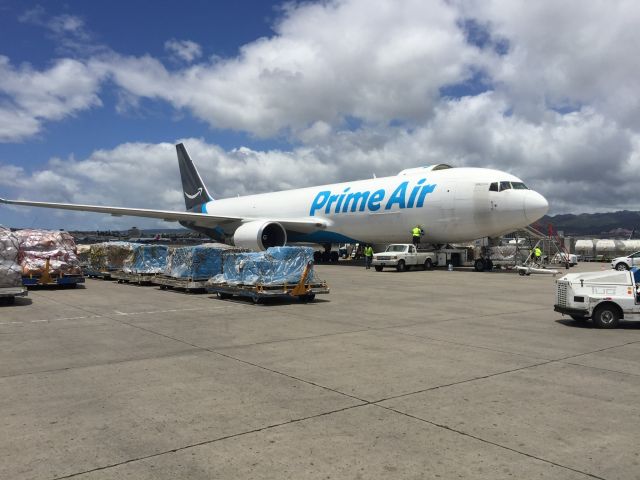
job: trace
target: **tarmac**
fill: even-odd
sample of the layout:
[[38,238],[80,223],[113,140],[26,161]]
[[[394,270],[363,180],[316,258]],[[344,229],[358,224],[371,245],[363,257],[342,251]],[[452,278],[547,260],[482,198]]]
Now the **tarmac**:
[[[85,288],[35,290],[12,306],[0,306],[0,478],[5,479],[400,479],[639,479],[640,471],[640,323],[627,323],[617,330],[599,330],[553,312],[554,277],[545,275],[522,276],[501,272],[445,271],[379,272],[344,264],[316,267],[319,276],[329,282],[332,292],[310,304],[280,303],[262,305],[105,281],[88,279]],[[582,264],[570,271],[598,270],[608,265]]]

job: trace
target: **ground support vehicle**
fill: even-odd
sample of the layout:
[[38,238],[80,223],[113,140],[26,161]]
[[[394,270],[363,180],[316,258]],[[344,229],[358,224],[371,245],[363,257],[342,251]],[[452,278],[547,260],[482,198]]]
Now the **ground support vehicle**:
[[15,303],[15,298],[19,296],[28,296],[27,288],[23,286],[13,286],[11,287],[0,287],[0,303],[11,304]]
[[387,246],[384,252],[374,253],[372,261],[372,266],[379,272],[386,268],[394,268],[399,272],[407,270],[413,267],[419,267],[426,270],[430,270],[436,263],[436,254],[432,251],[419,250],[412,244],[392,244]]
[[154,285],[158,285],[162,289],[166,289],[168,288],[185,291],[189,293],[201,292],[205,292],[208,286],[208,279],[196,279],[188,277],[182,278],[178,278],[160,274],[153,277],[151,281]]
[[640,265],[640,252],[636,252],[624,257],[620,257],[614,258],[611,262],[611,267],[617,270],[621,271],[628,270],[634,266],[639,267]]
[[630,320],[640,320],[640,270],[634,268],[630,271],[604,271],[568,274],[556,281],[556,298],[554,310],[582,322],[590,318],[595,326],[599,328],[615,328],[621,319]]
[[208,282],[207,292],[211,293],[216,293],[219,299],[229,299],[234,296],[248,297],[256,304],[262,303],[267,299],[275,298],[284,299],[292,299],[296,298],[306,303],[314,300],[317,294],[328,294],[330,290],[325,281],[306,282],[311,270],[311,264],[307,264],[301,276],[300,281],[296,283],[268,284],[254,284],[248,285],[240,284],[218,283]]
[[151,273],[134,273],[119,271],[115,271],[110,274],[111,278],[117,280],[118,283],[130,283],[140,285],[152,285],[153,279],[157,274]]

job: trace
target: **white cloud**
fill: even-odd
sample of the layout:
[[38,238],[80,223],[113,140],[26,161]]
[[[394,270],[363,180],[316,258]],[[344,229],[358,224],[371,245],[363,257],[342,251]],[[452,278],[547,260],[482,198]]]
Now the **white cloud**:
[[202,55],[202,49],[200,45],[190,40],[182,40],[172,39],[165,42],[165,49],[174,56],[186,62],[191,63]]
[[339,127],[349,116],[373,123],[385,123],[397,118],[417,122],[428,117],[437,101],[440,87],[469,79],[471,65],[482,61],[477,48],[468,44],[456,23],[457,11],[445,2],[407,0],[400,9],[395,1],[378,2],[375,9],[365,0],[354,0],[349,2],[329,2],[291,7],[284,18],[275,26],[276,35],[271,38],[262,38],[242,47],[239,56],[196,65],[178,71],[169,71],[157,60],[148,56],[136,58],[116,55],[100,60],[101,68],[111,72],[116,84],[134,95],[166,100],[177,108],[185,108],[214,127],[244,130],[266,138],[284,131],[299,132],[318,122]]
[[39,132],[44,121],[59,120],[95,106],[102,104],[97,94],[99,87],[99,77],[81,62],[69,59],[58,60],[49,69],[38,71],[27,65],[14,68],[7,57],[0,55],[0,95],[8,96],[11,100],[0,104],[0,141],[17,141],[33,135]]

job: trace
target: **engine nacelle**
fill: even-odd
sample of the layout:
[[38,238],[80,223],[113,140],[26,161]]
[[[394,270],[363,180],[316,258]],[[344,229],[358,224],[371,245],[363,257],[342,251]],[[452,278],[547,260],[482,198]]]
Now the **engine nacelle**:
[[265,250],[270,247],[277,246],[285,246],[287,239],[286,231],[283,226],[279,223],[266,220],[258,220],[245,223],[236,229],[233,238],[234,245],[238,247],[259,251]]

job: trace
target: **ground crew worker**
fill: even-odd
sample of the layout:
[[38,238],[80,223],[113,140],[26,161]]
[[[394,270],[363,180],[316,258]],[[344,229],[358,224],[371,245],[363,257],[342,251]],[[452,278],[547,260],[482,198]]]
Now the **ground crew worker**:
[[417,225],[412,229],[412,241],[414,246],[415,244],[416,248],[417,248],[421,241],[421,237],[424,233],[421,227]]
[[364,249],[365,265],[366,269],[370,269],[371,264],[373,256],[373,249],[370,245],[366,245]]
[[539,264],[540,264],[541,261],[542,251],[537,245],[534,249],[535,262]]

